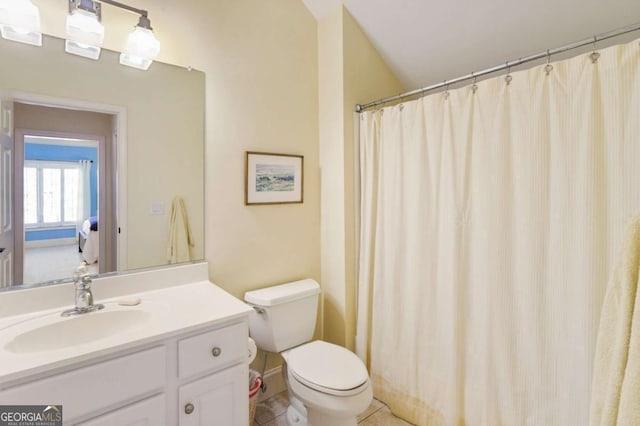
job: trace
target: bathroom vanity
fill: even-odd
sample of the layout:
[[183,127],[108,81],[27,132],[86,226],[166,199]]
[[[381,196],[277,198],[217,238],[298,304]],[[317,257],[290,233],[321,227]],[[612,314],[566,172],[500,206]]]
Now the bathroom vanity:
[[[64,425],[121,425],[138,424],[163,425],[243,425],[248,423],[248,378],[247,347],[249,307],[207,280],[207,263],[201,263],[96,279],[92,285],[96,302],[105,304],[105,308],[96,312],[65,318],[59,314],[73,302],[73,285],[37,288],[0,294],[0,314],[6,314],[2,307],[11,306],[12,313],[0,316],[0,405],[62,405]],[[35,311],[24,312],[30,298],[50,301]],[[48,293],[32,298],[37,291]]]

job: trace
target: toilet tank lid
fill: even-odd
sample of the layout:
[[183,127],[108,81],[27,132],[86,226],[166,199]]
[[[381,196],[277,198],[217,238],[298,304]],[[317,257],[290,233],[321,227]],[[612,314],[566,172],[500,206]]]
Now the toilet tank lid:
[[299,299],[315,295],[320,293],[320,286],[314,279],[305,279],[297,281],[252,291],[246,292],[244,296],[244,300],[252,305],[261,306],[272,306],[293,301]]

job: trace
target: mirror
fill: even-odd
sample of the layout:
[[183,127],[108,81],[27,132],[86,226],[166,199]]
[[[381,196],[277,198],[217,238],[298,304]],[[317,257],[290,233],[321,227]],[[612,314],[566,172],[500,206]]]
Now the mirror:
[[[43,35],[43,47],[36,47],[0,39],[0,92],[2,128],[0,142],[0,287],[14,289],[27,285],[66,281],[81,262],[86,262],[94,272],[108,273],[204,259],[204,122],[205,76],[202,72],[155,62],[147,72],[119,65],[119,53],[103,49],[99,60],[95,61],[64,53],[64,40]],[[63,262],[62,258],[71,258],[69,271]]]

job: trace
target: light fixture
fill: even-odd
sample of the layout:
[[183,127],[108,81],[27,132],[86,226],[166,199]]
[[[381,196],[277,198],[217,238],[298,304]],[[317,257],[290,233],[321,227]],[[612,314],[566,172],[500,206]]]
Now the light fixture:
[[[65,52],[96,60],[100,57],[101,47],[104,41],[105,29],[101,22],[102,14],[102,4],[107,4],[139,15],[139,20],[133,31],[128,35],[124,51],[120,56],[120,64],[147,71],[160,50],[160,43],[154,34],[147,11],[132,7],[115,0],[68,0],[68,14],[66,20],[66,33]],[[0,33],[3,38],[39,46],[42,46],[42,35],[40,31],[40,20],[39,9],[29,0],[0,0]]]
[[151,27],[149,19],[145,16],[141,16],[137,25],[134,29],[128,36],[124,52],[120,56],[120,64],[144,70],[148,70],[153,61],[158,54],[160,49],[160,43],[156,38]]
[[29,0],[0,0],[0,35],[5,39],[29,44],[37,46],[42,46],[42,35],[40,31],[40,20],[39,9]]
[[99,58],[101,48],[104,38],[104,27],[101,23],[101,4],[92,0],[69,0],[69,13],[66,20],[66,27],[67,37],[65,45],[65,51],[69,53],[96,60]]

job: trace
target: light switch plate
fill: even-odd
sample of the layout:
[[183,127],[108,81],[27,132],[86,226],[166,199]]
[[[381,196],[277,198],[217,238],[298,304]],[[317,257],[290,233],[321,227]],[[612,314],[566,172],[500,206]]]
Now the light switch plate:
[[150,214],[153,215],[164,215],[165,213],[165,203],[163,202],[152,202],[150,206]]

